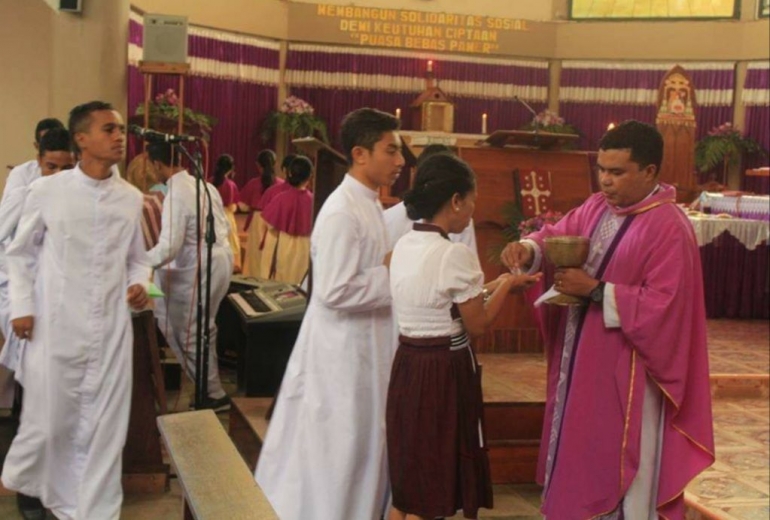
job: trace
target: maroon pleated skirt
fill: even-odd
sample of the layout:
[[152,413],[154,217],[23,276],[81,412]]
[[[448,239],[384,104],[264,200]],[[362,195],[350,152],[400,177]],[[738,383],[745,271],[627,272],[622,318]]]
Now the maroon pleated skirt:
[[482,426],[482,395],[479,369],[469,347],[451,350],[451,338],[402,338],[393,364],[388,394],[386,421],[389,468],[394,507],[405,513],[431,518],[454,515],[460,509],[466,518],[476,518],[479,507],[491,508],[493,504],[489,464]]

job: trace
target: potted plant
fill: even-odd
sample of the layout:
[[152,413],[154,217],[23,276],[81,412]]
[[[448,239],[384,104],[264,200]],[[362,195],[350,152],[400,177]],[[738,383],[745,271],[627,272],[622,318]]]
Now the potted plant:
[[[738,130],[733,127],[732,123],[726,122],[708,132],[707,136],[700,140],[695,147],[695,165],[699,172],[703,173],[721,170],[721,181],[726,180],[728,169],[732,166],[736,166],[744,154],[766,153],[757,141],[744,135]],[[712,173],[711,180],[715,180],[716,174]]]
[[[177,132],[180,105],[178,97],[174,90],[170,88],[163,93],[158,94],[149,105],[149,126],[156,130],[169,133]],[[185,133],[199,136],[208,141],[213,126],[217,123],[217,119],[202,113],[196,112],[186,106],[183,111],[183,128]],[[143,119],[145,107],[142,102],[136,109],[132,122],[143,124]]]
[[272,111],[266,118],[262,126],[262,138],[266,143],[280,131],[288,135],[290,139],[301,137],[319,136],[324,142],[328,142],[327,130],[325,122],[315,114],[314,109],[309,103],[295,96],[288,96],[281,105],[278,110]]
[[564,118],[561,117],[556,113],[546,109],[540,112],[528,123],[522,126],[521,129],[530,131],[537,130],[555,133],[581,135],[578,129],[571,125],[566,123]]

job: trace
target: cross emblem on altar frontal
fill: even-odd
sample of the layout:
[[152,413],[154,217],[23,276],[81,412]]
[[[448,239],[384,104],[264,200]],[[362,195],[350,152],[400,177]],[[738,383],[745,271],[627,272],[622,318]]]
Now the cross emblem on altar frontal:
[[[533,208],[535,217],[547,210],[547,202],[551,195],[550,186],[550,179],[541,177],[543,174],[532,170],[524,179],[530,182],[525,182],[524,184],[531,184],[530,190],[525,187],[522,188],[521,193],[523,198],[530,196],[532,197]],[[538,185],[539,180],[543,181],[545,188],[541,190]],[[541,200],[541,196],[545,197]]]

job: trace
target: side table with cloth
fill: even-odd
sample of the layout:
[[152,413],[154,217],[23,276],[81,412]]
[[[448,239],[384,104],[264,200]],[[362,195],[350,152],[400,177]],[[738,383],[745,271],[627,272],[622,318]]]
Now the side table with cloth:
[[770,291],[769,256],[770,223],[766,221],[739,219],[726,219],[703,215],[689,217],[694,228],[700,252],[703,269],[707,316],[710,318],[770,319]]

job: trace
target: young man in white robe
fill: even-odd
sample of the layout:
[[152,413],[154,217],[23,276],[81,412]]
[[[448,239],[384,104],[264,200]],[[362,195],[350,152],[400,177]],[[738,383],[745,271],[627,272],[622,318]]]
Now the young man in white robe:
[[[13,238],[19,221],[29,185],[42,176],[52,175],[64,170],[73,168],[75,161],[71,150],[69,133],[58,119],[44,119],[37,124],[36,135],[37,160],[28,162],[13,169],[9,176],[0,206],[0,333],[3,337],[0,352],[0,408],[10,408],[15,402],[14,413],[18,413],[21,395],[13,381],[18,381],[20,390],[23,383],[18,367],[19,352],[22,347],[21,342],[13,333],[10,320],[10,302],[8,296],[8,282],[5,258],[5,248]],[[38,498],[17,494],[17,504],[21,513],[24,518],[43,518],[45,511]]]
[[[0,334],[5,339],[0,354],[0,408],[9,408],[9,400],[13,400],[14,389],[12,372],[16,369],[14,361],[16,348],[16,339],[10,327],[10,304],[8,296],[8,288],[7,269],[5,259],[5,249],[12,239],[20,217],[28,186],[35,180],[41,177],[41,160],[40,145],[42,137],[51,129],[64,129],[63,123],[55,118],[47,118],[37,122],[33,145],[37,151],[36,158],[14,167],[9,173],[0,203]],[[72,160],[64,161],[72,168]]]
[[[407,215],[406,209],[403,202],[400,202],[384,211],[384,217],[390,242],[389,246],[392,251],[396,243],[400,238],[413,229],[414,222]],[[469,247],[474,253],[478,254],[474,224],[472,218],[470,223],[461,233],[455,234],[450,233],[449,237],[452,242],[463,243]],[[433,155],[441,153],[447,153],[452,154],[452,148],[441,144],[431,144],[424,148],[417,160],[416,169],[428,158]]]
[[342,124],[342,144],[351,168],[343,181],[326,200],[316,220],[311,239],[312,293],[301,328],[286,370],[256,470],[256,478],[281,520],[379,520],[386,506],[388,487],[385,429],[385,405],[392,360],[396,347],[390,297],[388,267],[390,252],[378,187],[395,183],[404,163],[398,132],[399,121],[391,115],[365,107],[348,114]]
[[[163,203],[159,241],[148,253],[151,264],[156,270],[155,280],[166,296],[157,300],[155,313],[159,326],[170,346],[182,364],[187,375],[194,381],[196,370],[196,344],[198,287],[197,283],[199,240],[203,235],[197,226],[196,215],[196,179],[183,168],[176,165],[172,145],[167,143],[153,143],[147,146],[148,156],[160,180],[166,183],[167,193]],[[202,183],[200,192],[201,226],[205,228],[210,203],[203,189],[209,192],[214,219],[215,242],[212,251],[210,303],[208,312],[210,347],[208,360],[207,393],[202,403],[196,403],[197,407],[221,411],[230,408],[230,400],[223,389],[220,381],[216,348],[217,329],[215,318],[220,304],[226,295],[233,269],[233,254],[228,239],[230,228],[218,190],[210,183]],[[203,294],[205,295],[207,273],[206,246],[204,242],[200,248]]]
[[35,144],[38,148],[38,156],[34,164],[26,163],[13,169],[10,175],[0,203],[0,331],[6,340],[0,352],[0,365],[13,372],[17,370],[18,339],[12,332],[10,324],[10,302],[8,298],[7,268],[5,260],[5,249],[13,238],[19,221],[29,185],[42,176],[48,176],[74,167],[75,159],[70,146],[70,136],[66,128],[61,127],[42,130],[40,140]]
[[131,401],[133,342],[130,308],[139,309],[147,304],[146,286],[150,275],[141,229],[142,195],[112,169],[125,153],[125,128],[121,116],[107,103],[97,101],[75,107],[70,114],[69,129],[81,159],[76,168],[34,181],[30,186],[15,237],[6,252],[9,272],[12,326],[15,334],[26,342],[19,360],[19,369],[23,372],[25,385],[21,422],[3,466],[2,480],[4,487],[36,497],[60,519],[119,519],[122,500],[121,473],[122,452],[126,437]]

